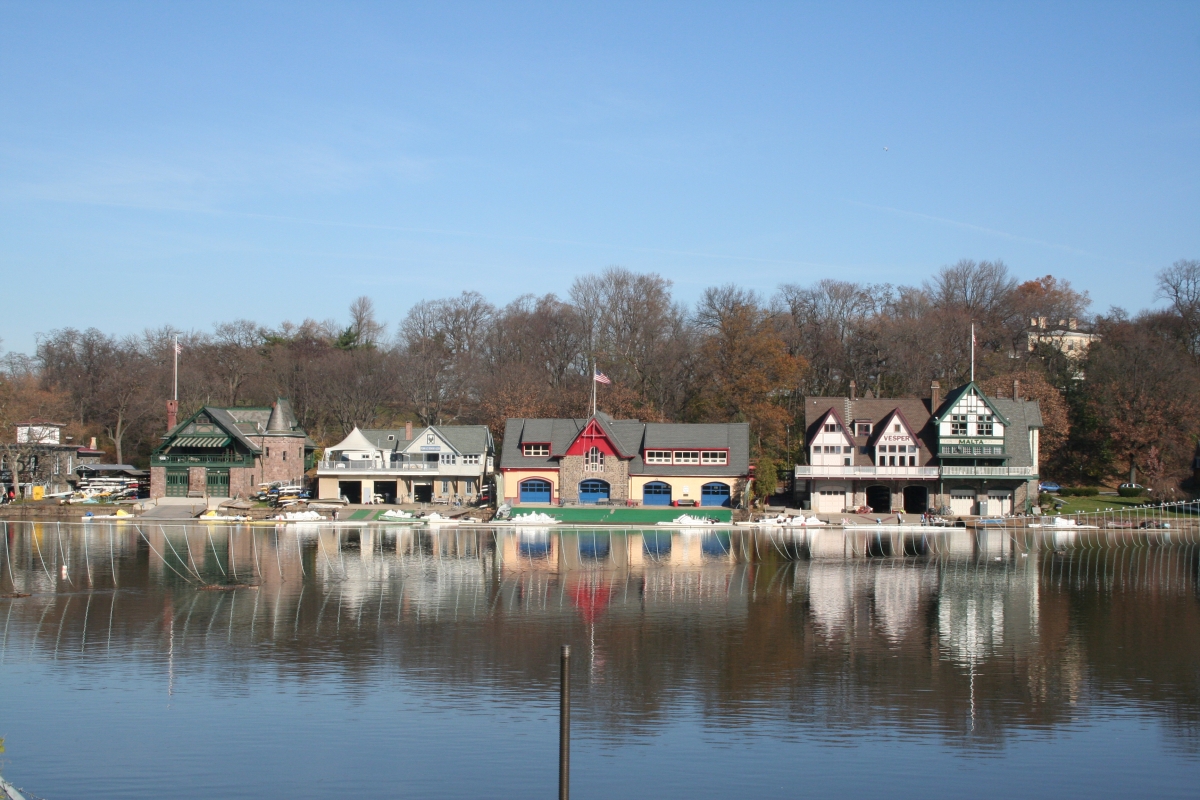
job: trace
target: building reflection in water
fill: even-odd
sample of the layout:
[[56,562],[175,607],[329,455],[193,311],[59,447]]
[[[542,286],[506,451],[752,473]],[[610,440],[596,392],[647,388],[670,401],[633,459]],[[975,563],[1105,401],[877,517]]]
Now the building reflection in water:
[[581,724],[612,736],[653,728],[689,697],[714,721],[769,720],[849,731],[879,721],[999,743],[1009,729],[1074,719],[1082,697],[1120,697],[1155,715],[1192,748],[1200,727],[1200,616],[1196,549],[1025,550],[996,532],[950,531],[935,543],[829,530],[782,537],[740,531],[437,528],[295,525],[272,527],[106,524],[7,524],[0,579],[4,590],[32,596],[5,600],[2,658],[54,659],[83,671],[110,660],[164,660],[163,691],[169,693],[189,670],[222,670],[233,680],[251,672],[274,671],[280,680],[379,679],[399,673],[432,691],[485,687],[517,698],[555,683],[557,645],[569,642],[586,663]]

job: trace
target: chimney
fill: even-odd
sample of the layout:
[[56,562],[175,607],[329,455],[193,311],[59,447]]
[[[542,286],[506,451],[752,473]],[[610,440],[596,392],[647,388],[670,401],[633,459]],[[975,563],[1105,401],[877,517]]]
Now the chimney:
[[1068,328],[1071,330],[1077,330],[1078,326],[1078,320],[1075,318],[1070,318],[1068,321]]
[[1012,396],[1014,401],[1021,399],[1020,394],[1020,383],[1019,379],[1013,379],[1013,394]]
[[940,383],[935,379],[931,384],[931,413],[935,413],[940,405]]
[[90,441],[89,448],[94,451],[97,449],[97,437],[92,436],[94,437],[90,437]]
[[855,380],[851,380],[849,383],[849,396],[851,401],[856,401],[856,393],[857,385]]
[[168,432],[173,430],[177,424],[178,400],[169,400],[166,402],[167,408],[167,428]]
[[405,439],[411,441],[413,437],[413,425],[411,421],[405,423]]

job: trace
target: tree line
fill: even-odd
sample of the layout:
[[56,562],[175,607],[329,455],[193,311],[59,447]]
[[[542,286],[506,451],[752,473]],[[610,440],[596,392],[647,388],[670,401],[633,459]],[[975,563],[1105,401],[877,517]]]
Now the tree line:
[[[322,445],[333,444],[355,426],[484,423],[499,437],[506,417],[586,416],[594,367],[609,375],[613,384],[599,387],[600,407],[615,416],[661,421],[750,423],[755,457],[784,464],[803,462],[803,397],[845,395],[853,382],[860,396],[927,396],[933,379],[948,389],[969,379],[974,325],[976,374],[988,392],[1009,397],[1017,380],[1021,396],[1040,400],[1046,426],[1042,436],[1043,474],[1078,485],[1110,480],[1136,467],[1144,482],[1177,490],[1187,481],[1200,427],[1200,261],[1180,261],[1157,274],[1158,295],[1167,306],[1133,314],[1118,308],[1092,315],[1089,295],[1052,275],[1020,282],[1002,262],[964,260],[942,268],[917,287],[826,279],[810,284],[784,284],[768,296],[733,285],[708,288],[690,308],[674,298],[669,279],[616,267],[576,278],[566,297],[528,294],[498,306],[476,291],[420,302],[391,327],[380,319],[372,298],[356,299],[342,322],[309,320],[270,327],[246,319],[219,323],[210,331],[185,331],[166,326],[123,338],[92,329],[59,328],[40,335],[35,355],[7,354],[0,377],[0,420],[7,438],[19,417],[59,418],[79,440],[95,434],[119,462],[145,463],[164,432],[176,337],[180,345],[179,394],[181,416],[204,406],[267,405],[280,396],[289,397],[304,428]],[[1050,335],[1030,346],[1031,325],[1093,332],[1099,336],[1083,356],[1062,352]]]

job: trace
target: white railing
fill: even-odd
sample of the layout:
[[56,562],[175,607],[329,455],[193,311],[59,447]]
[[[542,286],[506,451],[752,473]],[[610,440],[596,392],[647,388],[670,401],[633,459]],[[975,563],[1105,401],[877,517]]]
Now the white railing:
[[935,479],[939,477],[997,477],[1030,478],[1037,477],[1038,473],[1036,467],[957,466],[927,467],[900,467],[821,465],[797,465],[795,475],[796,479],[831,478],[873,478],[878,479],[901,478]]
[[965,465],[967,466],[941,466],[941,476],[946,477],[1000,477],[1029,478],[1036,477],[1038,473],[1036,468],[1031,466],[1015,467],[975,466]]
[[[357,461],[342,461],[322,461],[318,463],[318,471],[387,472],[411,473],[420,472],[437,472],[441,466],[439,462],[397,462],[385,464],[369,460]],[[457,465],[446,465],[448,467],[453,468]]]
[[936,479],[939,475],[939,468],[935,467],[903,466],[863,466],[817,465],[801,466],[797,465],[795,474],[795,478],[831,478],[835,477],[862,478],[915,478]]

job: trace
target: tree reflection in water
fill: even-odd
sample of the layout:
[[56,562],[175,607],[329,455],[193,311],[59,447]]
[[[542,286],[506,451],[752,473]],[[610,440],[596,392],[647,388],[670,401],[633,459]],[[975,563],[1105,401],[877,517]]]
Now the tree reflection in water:
[[[1200,721],[1200,624],[1195,547],[1068,550],[981,549],[960,543],[926,556],[869,558],[830,541],[780,546],[733,531],[581,531],[288,525],[280,528],[7,524],[3,589],[32,596],[5,600],[2,657],[52,661],[84,674],[105,663],[163,662],[163,692],[185,671],[214,671],[230,682],[267,671],[284,684],[318,683],[332,676],[371,685],[397,677],[430,692],[479,691],[514,702],[555,685],[557,646],[568,642],[587,664],[575,681],[581,734],[615,742],[657,731],[685,712],[725,731],[811,730],[834,740],[879,726],[941,736],[951,747],[1003,747],[1011,733],[1070,724],[1096,702],[1117,700],[1158,721],[1179,751],[1196,753]],[[252,588],[220,590],[200,586],[235,582]]]

